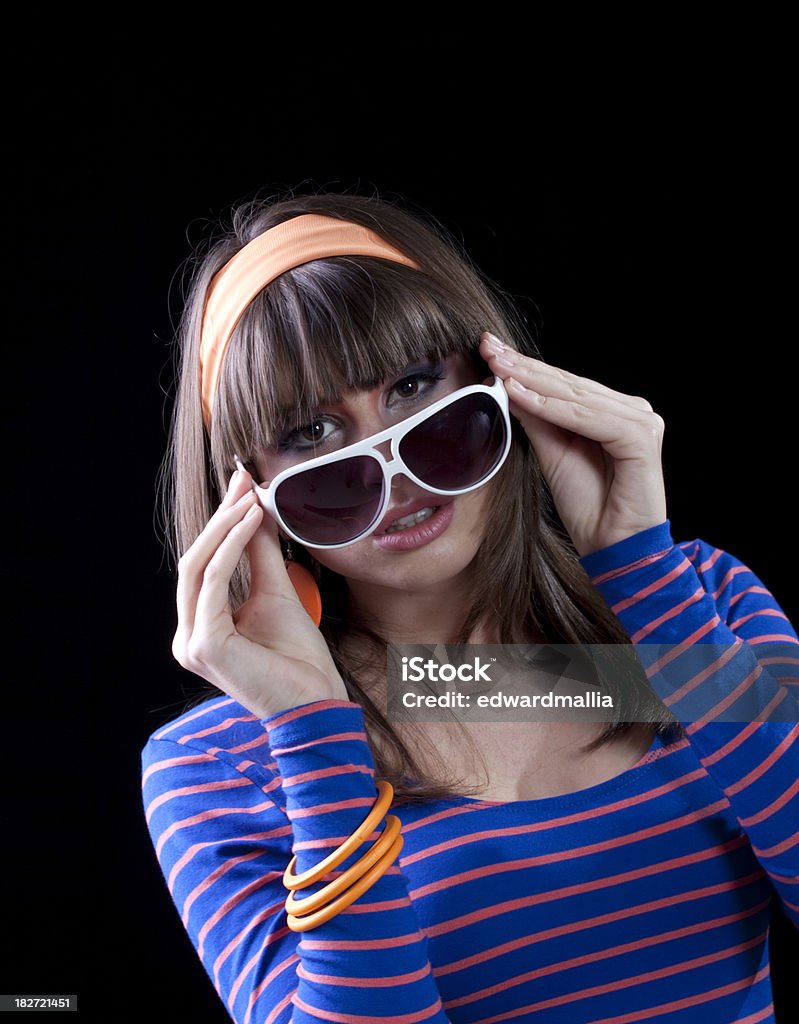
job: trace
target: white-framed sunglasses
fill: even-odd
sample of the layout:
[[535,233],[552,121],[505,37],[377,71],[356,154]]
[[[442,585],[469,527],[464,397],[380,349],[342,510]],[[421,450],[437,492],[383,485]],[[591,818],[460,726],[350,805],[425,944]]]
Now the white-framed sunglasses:
[[[464,387],[385,430],[332,453],[314,458],[278,473],[266,487],[253,486],[260,503],[271,514],[288,537],[309,548],[339,549],[363,539],[378,528],[390,505],[392,477],[401,474],[434,495],[455,496],[483,487],[500,469],[510,450],[512,435],[508,397],[502,378],[495,377],[493,385],[474,384]],[[376,449],[390,441],[391,461]],[[237,468],[244,468],[236,455]]]

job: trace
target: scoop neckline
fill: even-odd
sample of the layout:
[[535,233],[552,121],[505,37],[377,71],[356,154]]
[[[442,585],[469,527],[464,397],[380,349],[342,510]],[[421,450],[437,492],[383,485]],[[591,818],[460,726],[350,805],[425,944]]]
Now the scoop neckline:
[[512,810],[519,809],[545,811],[550,808],[559,808],[571,805],[576,806],[592,801],[625,786],[637,777],[654,763],[653,756],[657,750],[665,746],[662,735],[656,731],[649,749],[634,765],[615,776],[602,782],[568,793],[519,801],[488,801],[481,798],[458,795],[446,798],[444,802],[459,806],[471,806],[488,811],[496,809]]

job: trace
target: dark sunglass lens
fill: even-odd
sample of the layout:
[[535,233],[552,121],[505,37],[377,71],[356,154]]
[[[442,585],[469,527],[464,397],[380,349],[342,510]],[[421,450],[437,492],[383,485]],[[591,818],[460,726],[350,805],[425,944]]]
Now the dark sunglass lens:
[[400,443],[400,453],[404,462],[420,480],[437,489],[455,491],[475,485],[490,474],[502,457],[506,441],[506,427],[502,410],[492,397],[483,393],[473,393],[453,403],[409,432]]
[[358,456],[335,462],[291,476],[276,488],[275,503],[285,522],[297,536],[312,544],[331,545],[344,543],[357,537],[372,525],[382,506],[384,478],[380,464],[371,456]]

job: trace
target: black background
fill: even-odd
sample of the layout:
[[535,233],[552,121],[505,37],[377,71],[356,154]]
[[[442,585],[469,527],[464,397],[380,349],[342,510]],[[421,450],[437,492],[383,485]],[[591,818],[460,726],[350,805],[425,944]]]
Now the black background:
[[[248,25],[217,14],[212,23],[166,38],[161,25],[100,27],[94,42],[74,22],[19,38],[19,74],[6,72],[9,246],[5,392],[11,573],[5,721],[10,789],[5,827],[3,992],[78,993],[83,1019],[112,1020],[122,1008],[153,1021],[227,1022],[228,1018],[179,922],[146,833],[140,794],[140,751],[151,731],[177,715],[201,683],[171,660],[175,587],[154,525],[155,477],[164,448],[170,405],[169,344],[180,302],[176,276],[193,247],[233,202],[286,189],[374,192],[432,213],[460,238],[478,265],[523,306],[546,360],[627,393],[646,396],[666,421],[663,459],[672,532],[678,541],[701,537],[744,560],[764,580],[794,624],[799,620],[794,578],[796,357],[785,240],[794,236],[789,215],[789,115],[778,26],[692,26],[691,33],[626,25],[637,45],[617,45],[615,26],[605,25],[608,40],[514,25],[321,25],[309,15]],[[788,954],[796,935],[775,907],[772,969],[778,1020],[790,1019]]]

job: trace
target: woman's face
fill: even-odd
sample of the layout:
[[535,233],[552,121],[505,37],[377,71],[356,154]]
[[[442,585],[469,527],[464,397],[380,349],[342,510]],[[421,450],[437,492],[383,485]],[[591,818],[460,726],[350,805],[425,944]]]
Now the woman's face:
[[[390,504],[383,523],[376,532],[346,547],[329,550],[311,548],[311,554],[323,565],[349,579],[403,590],[446,589],[446,584],[471,564],[488,526],[486,515],[494,479],[480,489],[452,498],[433,495],[402,474],[393,477]],[[454,354],[442,360],[414,363],[372,390],[347,392],[338,404],[320,407],[312,421],[299,430],[287,429],[272,448],[262,449],[255,461],[260,484],[265,485],[280,472],[316,456],[331,453],[386,429],[459,389],[475,383],[489,382],[492,377],[482,378],[467,356]],[[394,524],[394,520],[416,513],[414,525]],[[390,460],[389,443],[378,449]]]

